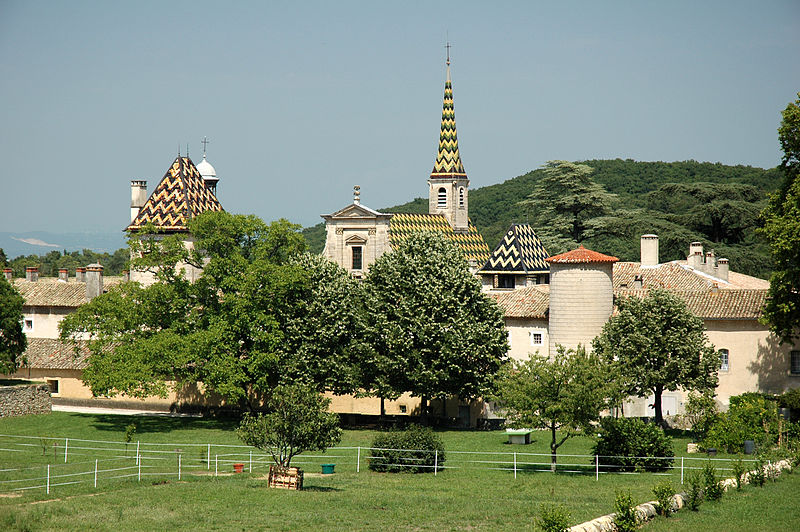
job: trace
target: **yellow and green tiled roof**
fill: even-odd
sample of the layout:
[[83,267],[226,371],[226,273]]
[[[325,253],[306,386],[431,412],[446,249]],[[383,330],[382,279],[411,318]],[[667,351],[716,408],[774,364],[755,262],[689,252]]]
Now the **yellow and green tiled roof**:
[[512,224],[481,270],[482,273],[513,273],[524,274],[549,272],[549,266],[545,260],[549,256],[540,240],[531,226],[527,224]]
[[482,236],[471,222],[466,233],[455,232],[445,216],[440,214],[419,214],[395,213],[390,220],[389,235],[390,244],[393,250],[403,241],[421,232],[437,232],[458,244],[467,260],[481,264],[485,263],[489,256],[489,249]]
[[178,156],[175,160],[136,217],[126,229],[130,231],[136,231],[150,222],[163,231],[186,231],[188,221],[205,211],[223,211],[222,207],[217,198],[205,184],[201,175],[189,157],[182,157]]
[[453,97],[452,86],[450,78],[450,69],[448,65],[445,87],[439,144],[437,157],[430,177],[466,176],[465,170],[461,160],[458,145]]

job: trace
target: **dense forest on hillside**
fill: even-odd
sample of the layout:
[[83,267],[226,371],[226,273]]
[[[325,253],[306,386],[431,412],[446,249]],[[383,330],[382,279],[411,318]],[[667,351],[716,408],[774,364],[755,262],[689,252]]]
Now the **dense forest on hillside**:
[[127,268],[130,257],[128,248],[120,248],[112,254],[106,253],[100,253],[87,249],[80,252],[52,251],[44,255],[22,255],[12,259],[8,259],[0,247],[0,266],[13,268],[14,276],[25,278],[25,267],[39,267],[39,276],[57,276],[59,268],[67,268],[71,277],[75,276],[76,267],[84,267],[90,264],[98,263],[104,266],[104,275],[121,275],[122,270]]
[[[729,258],[731,270],[764,278],[768,277],[771,267],[766,245],[756,229],[759,224],[758,214],[763,209],[768,194],[777,188],[781,180],[778,170],[691,161],[675,162],[644,162],[617,159],[580,161],[594,169],[592,179],[616,196],[613,206],[613,216],[605,222],[606,231],[589,237],[581,243],[600,252],[614,255],[625,261],[637,261],[639,257],[639,235],[649,233],[659,234],[661,262],[685,258],[690,241],[701,241],[706,249],[714,249],[717,256]],[[519,203],[528,197],[543,175],[541,168],[498,184],[471,190],[469,200],[470,216],[492,250],[510,224],[530,222],[537,216]],[[379,210],[383,212],[427,213],[428,202],[426,198],[417,198],[411,202]],[[323,223],[303,230],[312,251],[321,252],[324,245],[325,232]],[[546,246],[549,253],[555,254],[568,250]]]

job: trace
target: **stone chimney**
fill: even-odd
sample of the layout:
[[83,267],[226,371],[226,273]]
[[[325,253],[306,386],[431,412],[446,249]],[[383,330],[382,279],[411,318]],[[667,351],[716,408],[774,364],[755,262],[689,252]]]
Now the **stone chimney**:
[[91,264],[86,267],[86,297],[90,300],[103,293],[103,266],[96,263],[95,264]]
[[688,265],[696,269],[701,269],[703,265],[704,260],[703,251],[703,246],[701,242],[691,242],[689,250],[689,254],[687,258]]
[[58,273],[58,275],[59,281],[68,282],[69,277],[68,274],[68,269],[66,268],[59,268]]
[[130,280],[130,274],[129,270],[122,270],[122,278],[123,282],[129,282]]
[[86,268],[82,267],[78,267],[77,269],[76,267],[76,275],[75,273],[76,282],[86,282]]
[[143,207],[147,200],[147,192],[146,190],[147,182],[143,180],[131,180],[131,223],[136,218],[141,208]]
[[38,280],[39,274],[38,267],[26,267],[26,280],[30,282],[37,282]]
[[719,258],[718,261],[717,272],[717,276],[724,281],[728,281],[729,273],[729,260],[726,258]]
[[3,268],[3,273],[7,281],[11,282],[12,281],[14,276],[13,273],[13,269],[9,268]]
[[633,289],[640,290],[643,288],[643,279],[642,275],[635,275],[635,276],[632,287]]
[[642,267],[653,267],[659,265],[659,243],[658,236],[654,234],[641,235],[641,240],[640,244],[641,248],[641,254],[640,259]]

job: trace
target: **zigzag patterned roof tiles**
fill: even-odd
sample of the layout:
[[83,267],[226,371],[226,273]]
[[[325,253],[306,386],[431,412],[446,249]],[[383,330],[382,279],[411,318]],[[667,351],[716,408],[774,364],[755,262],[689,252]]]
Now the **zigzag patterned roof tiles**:
[[178,156],[175,160],[136,217],[125,230],[137,231],[150,222],[160,230],[169,232],[186,231],[188,221],[205,211],[223,211],[222,207],[218,200],[205,183],[201,175],[189,157],[182,157]]
[[437,157],[430,177],[466,176],[463,164],[461,160],[458,145],[452,87],[450,76],[450,68],[448,63],[444,95],[439,144]]
[[396,249],[402,241],[419,233],[427,231],[439,233],[458,244],[468,261],[474,261],[480,264],[485,263],[489,256],[489,249],[483,238],[470,220],[467,233],[456,233],[443,214],[419,214],[397,213],[391,216],[389,230],[389,239],[392,249]]
[[546,261],[549,255],[533,229],[529,224],[512,224],[481,270],[480,273],[513,273],[524,274],[549,272],[549,266]]

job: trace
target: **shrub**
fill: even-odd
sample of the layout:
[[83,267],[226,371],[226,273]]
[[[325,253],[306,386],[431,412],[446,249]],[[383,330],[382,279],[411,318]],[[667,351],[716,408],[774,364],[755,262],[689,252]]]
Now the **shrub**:
[[432,472],[436,464],[440,468],[445,461],[445,452],[442,440],[433,430],[429,428],[413,425],[403,431],[392,431],[379,434],[373,439],[369,468],[374,471],[385,472],[399,472],[404,471],[415,472]]
[[686,502],[691,511],[698,511],[703,499],[704,485],[702,475],[698,472],[693,472],[689,474],[688,479],[689,488],[687,492],[688,501]]
[[716,403],[712,395],[690,392],[685,407],[685,413],[683,417],[689,425],[694,435],[694,441],[702,441],[716,420],[718,415]]
[[766,479],[765,464],[763,460],[760,459],[756,462],[756,466],[754,470],[750,472],[749,476],[749,480],[752,485],[760,487],[763,487]]
[[657,513],[665,517],[669,517],[672,511],[672,499],[675,494],[675,489],[670,481],[665,481],[658,484],[651,489],[657,501]]
[[702,470],[705,497],[709,500],[721,500],[724,490],[716,474],[716,469],[711,463],[707,463]]
[[614,508],[615,512],[614,519],[614,524],[619,532],[632,532],[637,529],[639,522],[630,491],[618,492],[615,495],[615,501]]
[[741,456],[739,456],[733,463],[733,470],[734,476],[736,483],[736,489],[741,492],[743,477],[747,472],[747,468]]
[[757,393],[747,393],[730,398],[730,407],[728,411],[718,415],[716,420],[709,430],[707,436],[702,443],[704,448],[713,448],[730,453],[738,453],[742,451],[743,441],[748,440],[753,440],[759,448],[768,448],[774,446],[778,437],[778,414],[777,403],[774,398]]
[[544,504],[540,506],[539,517],[536,522],[539,527],[546,532],[567,532],[570,527],[569,525],[570,515],[566,508],[562,505]]
[[639,419],[633,418],[604,418],[601,422],[601,431],[600,436],[593,448],[593,454],[598,455],[603,466],[613,470],[640,470],[655,471],[668,469],[674,463],[674,452],[671,438],[666,435],[662,429],[654,424],[648,424]]

